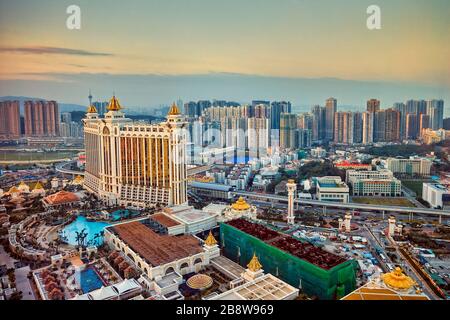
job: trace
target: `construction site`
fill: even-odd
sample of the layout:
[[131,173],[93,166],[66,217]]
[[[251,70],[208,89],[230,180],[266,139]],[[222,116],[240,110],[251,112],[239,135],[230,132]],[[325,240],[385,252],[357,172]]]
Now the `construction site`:
[[338,299],[353,291],[356,286],[356,277],[355,272],[356,264],[354,260],[348,260],[319,248],[309,243],[302,242],[289,235],[273,230],[262,224],[255,223],[244,219],[236,219],[220,225],[220,235],[223,253],[227,257],[243,266],[250,260],[253,254],[257,255],[266,273],[270,273],[292,285],[299,288],[308,296],[327,300]]

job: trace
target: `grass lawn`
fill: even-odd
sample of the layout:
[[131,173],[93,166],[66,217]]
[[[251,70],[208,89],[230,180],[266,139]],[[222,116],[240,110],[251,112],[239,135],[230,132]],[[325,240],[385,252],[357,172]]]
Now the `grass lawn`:
[[16,160],[21,161],[29,161],[50,160],[68,158],[74,157],[78,152],[70,151],[43,152],[42,153],[34,152],[24,152],[4,151],[0,150],[0,161],[12,161]]
[[376,197],[353,197],[352,200],[353,203],[369,204],[374,205],[387,205],[405,207],[415,207],[415,205],[405,198],[398,198]]
[[429,180],[402,180],[402,185],[413,191],[417,194],[418,197],[422,197],[422,193],[423,183],[425,182],[429,182]]

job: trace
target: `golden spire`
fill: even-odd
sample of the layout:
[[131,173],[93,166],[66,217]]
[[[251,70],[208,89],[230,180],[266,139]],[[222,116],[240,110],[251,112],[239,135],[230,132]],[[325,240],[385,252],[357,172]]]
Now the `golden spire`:
[[118,99],[114,95],[111,99],[108,106],[108,111],[120,111],[122,108],[120,104],[119,103]]
[[259,261],[256,255],[256,253],[255,252],[251,260],[247,266],[250,271],[255,272],[256,272],[262,269],[262,266]]
[[87,110],[87,113],[98,113],[98,112],[95,106],[91,105],[90,105]]
[[389,287],[395,290],[399,290],[401,291],[408,290],[416,284],[414,280],[408,276],[404,274],[401,268],[396,266],[395,270],[389,273],[383,274],[381,277],[385,284]]
[[210,231],[208,236],[206,240],[205,239],[205,244],[208,246],[213,246],[217,244],[217,242],[213,235],[211,231]]
[[41,181],[38,181],[35,186],[34,189],[35,190],[39,190],[43,189],[43,187],[41,183],[39,182]]
[[250,207],[250,205],[246,202],[242,196],[233,204],[232,205],[232,209],[240,211],[248,210]]
[[170,109],[168,113],[168,116],[175,115],[180,115],[181,113],[178,107],[174,102]]

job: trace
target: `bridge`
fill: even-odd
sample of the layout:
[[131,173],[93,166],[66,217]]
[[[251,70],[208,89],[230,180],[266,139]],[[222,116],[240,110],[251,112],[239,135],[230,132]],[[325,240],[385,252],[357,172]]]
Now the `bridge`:
[[205,166],[200,166],[192,168],[187,170],[187,176],[192,176],[197,174],[203,172],[207,171],[211,169],[211,165],[203,165]]
[[[353,203],[341,203],[324,201],[300,199],[294,199],[294,203],[298,205],[306,205],[336,208],[351,210],[381,211],[383,213],[387,212],[391,213],[410,214],[420,214],[437,216],[441,217],[443,216],[450,217],[450,211],[425,208],[403,207],[376,205]],[[253,192],[239,191],[233,191],[232,194],[236,196],[243,196],[251,199],[266,200],[282,201],[287,202],[289,198],[283,196],[268,194],[261,194]]]
[[[66,162],[60,163],[56,166],[56,171],[61,173],[66,174],[77,176],[77,175],[84,176],[84,171],[80,171],[72,170],[65,167],[67,167],[76,162],[77,161],[70,161]],[[195,167],[187,170],[187,175],[190,176],[196,175],[196,174],[207,171],[211,169],[211,165],[205,165],[203,166]]]
[[84,171],[78,171],[64,168],[67,166],[70,166],[71,164],[76,163],[76,160],[72,160],[72,161],[65,162],[57,164],[56,167],[56,171],[61,173],[66,174],[77,176],[84,176]]

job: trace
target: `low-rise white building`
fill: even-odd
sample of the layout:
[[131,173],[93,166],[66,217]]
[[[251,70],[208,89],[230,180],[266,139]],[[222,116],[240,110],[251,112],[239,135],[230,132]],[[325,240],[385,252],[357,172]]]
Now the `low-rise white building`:
[[446,203],[450,202],[450,191],[448,187],[444,185],[437,183],[423,183],[422,198],[429,203],[432,208],[445,208]]
[[348,203],[349,199],[349,188],[346,183],[342,181],[342,179],[338,176],[327,176],[325,177],[318,177],[314,178],[316,186],[316,196],[319,201],[328,201],[333,202]]

